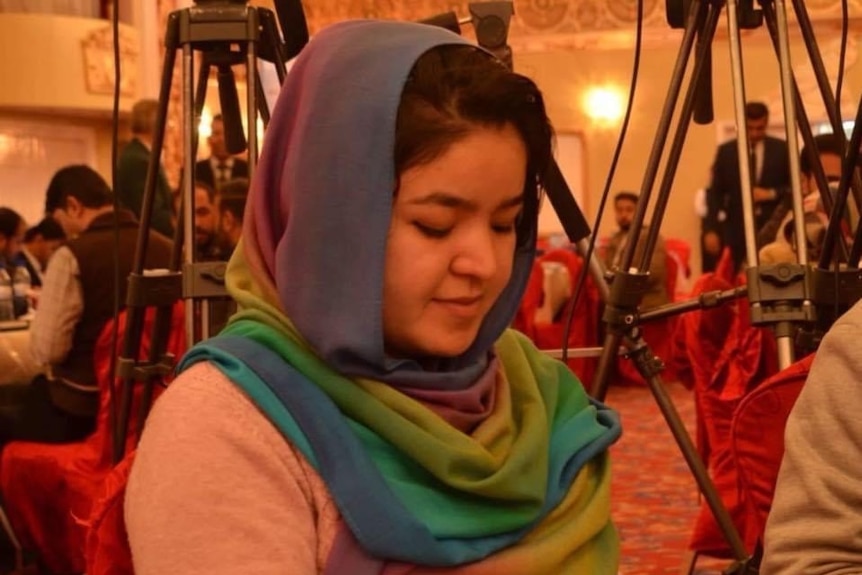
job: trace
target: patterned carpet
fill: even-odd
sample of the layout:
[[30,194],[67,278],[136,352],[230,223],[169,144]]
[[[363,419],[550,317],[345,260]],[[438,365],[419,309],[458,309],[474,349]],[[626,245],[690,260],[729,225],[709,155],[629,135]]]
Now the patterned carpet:
[[[609,390],[606,402],[621,414],[624,432],[621,439],[612,449],[613,473],[612,500],[614,519],[621,535],[622,551],[620,575],[685,574],[689,559],[688,541],[699,506],[697,486],[649,389],[645,387],[616,387]],[[667,390],[693,438],[695,419],[692,394],[679,384],[667,384]],[[698,559],[696,574],[701,575],[715,575],[728,566],[729,561],[705,557]]]

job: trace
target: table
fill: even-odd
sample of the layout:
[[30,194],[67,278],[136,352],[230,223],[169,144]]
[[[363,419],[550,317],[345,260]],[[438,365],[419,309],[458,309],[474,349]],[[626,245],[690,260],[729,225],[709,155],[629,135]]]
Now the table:
[[38,374],[43,371],[33,360],[30,353],[30,330],[26,327],[18,329],[0,331],[0,385],[15,383],[28,383]]

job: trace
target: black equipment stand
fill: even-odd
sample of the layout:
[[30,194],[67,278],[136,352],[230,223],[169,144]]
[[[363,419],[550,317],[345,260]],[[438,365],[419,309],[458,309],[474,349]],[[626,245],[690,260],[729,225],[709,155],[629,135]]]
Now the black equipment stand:
[[[127,320],[117,374],[121,381],[119,406],[114,411],[114,459],[116,463],[123,457],[131,412],[135,381],[144,385],[138,422],[144,422],[149,409],[155,385],[160,384],[173,367],[175,359],[166,351],[174,302],[186,299],[186,334],[190,344],[198,334],[208,336],[208,313],[206,299],[225,297],[224,278],[226,264],[222,262],[197,262],[194,243],[194,168],[197,146],[197,126],[204,103],[211,66],[217,68],[221,105],[225,121],[227,147],[232,154],[248,150],[249,178],[253,175],[258,153],[256,122],[259,113],[264,122],[268,122],[269,114],[257,69],[258,58],[274,63],[280,83],[284,78],[286,61],[297,54],[309,38],[300,0],[276,2],[279,19],[286,42],[281,41],[275,15],[268,9],[247,6],[247,1],[197,0],[195,6],[171,13],[168,19],[156,125],[146,180],[139,234],[126,302]],[[163,146],[173,70],[179,49],[182,53],[182,72],[184,167],[181,182],[182,204],[168,272],[155,274],[145,273],[144,266],[157,178]],[[246,68],[248,140],[247,147],[241,123],[238,99],[231,66],[244,63]],[[140,361],[138,356],[144,325],[144,315],[148,307],[156,307],[150,351],[146,360]],[[194,55],[201,54],[201,67],[194,94]]]
[[[817,333],[815,306],[847,308],[862,295],[862,274],[857,270],[845,270],[840,276],[828,271],[836,244],[843,259],[856,268],[862,249],[862,241],[856,241],[849,255],[840,233],[840,223],[851,182],[858,205],[862,203],[862,187],[853,168],[862,138],[862,101],[838,193],[833,199],[823,172],[812,134],[790,66],[788,28],[784,0],[760,1],[762,9],[757,11],[752,0],[668,0],[668,21],[685,30],[641,188],[636,212],[619,270],[613,274],[604,317],[606,336],[591,395],[604,401],[615,359],[621,343],[647,383],[732,552],[735,562],[725,573],[757,573],[757,564],[749,555],[659,376],[664,366],[642,337],[640,323],[693,309],[709,307],[746,294],[750,300],[752,325],[773,327],[777,340],[782,369],[793,363],[794,336],[807,330]],[[747,286],[726,292],[705,294],[701,298],[640,313],[638,308],[647,288],[649,267],[690,122],[694,119],[712,120],[708,97],[711,50],[720,15],[727,8],[738,138],[738,149],[748,263]],[[759,266],[756,246],[747,134],[745,130],[745,99],[742,66],[740,28],[755,28],[761,25],[765,17],[779,60],[787,130],[797,247],[798,265]],[[833,212],[819,269],[813,270],[808,266],[803,219],[798,146],[794,131],[799,124],[823,201]],[[695,60],[654,207],[653,225],[649,227],[641,259],[636,268],[632,266],[646,214],[691,53],[696,50]],[[793,1],[834,132],[843,136],[841,121],[802,0]],[[857,240],[862,240],[862,225],[857,230]]]

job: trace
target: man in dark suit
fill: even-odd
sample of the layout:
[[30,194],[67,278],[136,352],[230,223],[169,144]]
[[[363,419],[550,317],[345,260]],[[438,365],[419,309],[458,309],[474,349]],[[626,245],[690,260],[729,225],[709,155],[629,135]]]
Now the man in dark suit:
[[223,116],[219,114],[213,117],[211,128],[211,134],[208,139],[211,154],[209,158],[197,162],[195,166],[195,177],[196,181],[205,183],[218,192],[229,181],[240,178],[248,178],[248,165],[246,161],[232,156],[227,149],[225,139],[225,129]]
[[[132,211],[136,218],[140,218],[147,172],[157,116],[158,102],[154,100],[143,100],[136,103],[132,110],[131,127],[133,138],[123,149],[118,160],[116,193],[122,205]],[[169,238],[173,238],[174,224],[174,210],[173,195],[163,169],[160,165],[159,169],[151,219],[151,228]]]
[[[729,246],[737,269],[746,259],[745,237],[742,200],[742,190],[736,138],[719,146],[713,166],[712,183],[707,193],[708,214],[704,221],[703,247],[708,254],[719,254],[723,246]],[[766,135],[770,112],[764,103],[750,101],[745,108],[746,126],[750,147],[750,159],[752,182],[752,196],[754,208],[755,233],[769,220],[775,208],[789,191],[790,178],[788,153],[786,142]]]

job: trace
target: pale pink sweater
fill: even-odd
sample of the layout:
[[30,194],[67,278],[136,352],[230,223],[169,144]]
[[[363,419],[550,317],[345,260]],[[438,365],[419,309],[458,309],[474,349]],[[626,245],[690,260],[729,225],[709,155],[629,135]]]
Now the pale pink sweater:
[[306,575],[322,573],[337,533],[342,527],[340,516],[320,476],[235,385],[210,364],[201,363],[184,372],[158,400],[147,422],[130,477],[125,502],[125,515],[136,575],[162,575],[277,574]]

